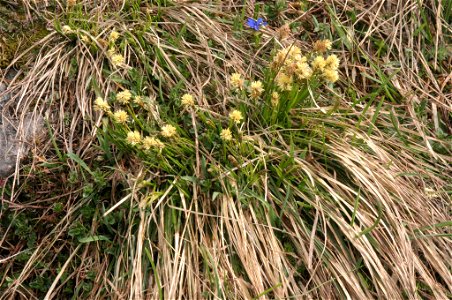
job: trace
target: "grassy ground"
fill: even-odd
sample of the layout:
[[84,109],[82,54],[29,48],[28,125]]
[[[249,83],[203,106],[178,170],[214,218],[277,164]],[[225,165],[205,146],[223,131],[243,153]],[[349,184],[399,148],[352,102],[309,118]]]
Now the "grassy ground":
[[[9,178],[0,190],[0,299],[80,298],[85,299],[262,298],[443,299],[452,298],[451,163],[451,1],[440,1],[292,1],[125,1],[23,1],[16,9],[47,24],[48,34],[10,62],[23,70],[9,88],[16,101],[16,116],[29,112],[45,115],[48,135],[38,142],[18,174]],[[269,24],[257,31],[245,25],[248,17],[263,17]],[[332,40],[331,50],[312,47],[317,40]],[[337,82],[335,57],[339,58]]]

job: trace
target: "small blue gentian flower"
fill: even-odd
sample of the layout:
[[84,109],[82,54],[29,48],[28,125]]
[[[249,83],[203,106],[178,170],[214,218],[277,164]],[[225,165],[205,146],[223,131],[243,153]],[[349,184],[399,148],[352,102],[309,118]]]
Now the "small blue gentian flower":
[[259,31],[262,26],[266,26],[268,23],[263,20],[262,18],[258,18],[257,20],[251,19],[253,18],[248,18],[247,23],[246,23],[248,26],[256,31]]

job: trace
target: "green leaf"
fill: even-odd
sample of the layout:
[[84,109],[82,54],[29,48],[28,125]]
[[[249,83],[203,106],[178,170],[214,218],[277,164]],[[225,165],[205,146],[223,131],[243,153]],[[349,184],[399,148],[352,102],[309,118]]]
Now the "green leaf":
[[89,236],[81,238],[78,239],[79,243],[88,243],[96,241],[107,241],[111,243],[111,240],[107,237],[103,235],[98,235],[94,236]]

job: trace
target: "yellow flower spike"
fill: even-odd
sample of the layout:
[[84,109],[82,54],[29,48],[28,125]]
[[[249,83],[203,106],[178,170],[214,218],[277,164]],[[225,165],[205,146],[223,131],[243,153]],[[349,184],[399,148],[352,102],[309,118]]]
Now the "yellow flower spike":
[[181,98],[181,104],[185,107],[193,107],[195,104],[194,98],[191,94],[185,93]]
[[337,81],[339,78],[338,72],[337,70],[325,69],[323,73],[324,78],[329,82],[333,83]]
[[171,125],[167,124],[169,125],[165,125],[161,128],[161,132],[162,136],[167,137],[165,138],[170,138],[176,135],[177,133],[177,131],[175,127]]
[[336,70],[339,66],[340,61],[338,57],[336,55],[332,54],[327,57],[325,61],[326,63],[326,68],[333,69],[331,70]]
[[118,53],[116,52],[115,48],[111,48],[107,50],[107,56],[110,58],[114,55]]
[[156,149],[162,150],[165,146],[163,142],[157,138],[151,137],[150,138],[149,136],[144,138],[142,143],[145,150]]
[[230,77],[230,83],[232,88],[241,90],[242,89],[243,89],[244,84],[244,80],[241,75],[242,74],[236,73],[232,73]]
[[220,134],[220,138],[224,141],[231,141],[232,139],[232,134],[230,129],[228,128],[224,129],[223,128]]
[[90,38],[88,36],[84,35],[82,35],[80,39],[81,41],[85,43],[89,43],[90,42]]
[[111,62],[113,66],[117,67],[123,65],[125,61],[124,56],[120,54],[115,53],[111,55]]
[[274,91],[272,94],[271,101],[272,106],[274,107],[278,106],[279,102],[280,96],[278,92]]
[[132,97],[132,95],[130,91],[129,90],[125,90],[120,92],[116,95],[116,100],[122,104],[128,104],[130,101]]
[[133,102],[138,105],[141,106],[145,105],[144,104],[143,97],[138,95],[136,97],[135,95]]
[[280,70],[281,72],[287,74],[285,75],[292,76],[295,72],[297,67],[297,63],[295,61],[291,60],[286,60],[286,62],[282,68]]
[[289,91],[292,89],[293,81],[293,77],[281,72],[277,75],[276,79],[276,83],[279,88],[284,91]]
[[94,102],[94,109],[97,111],[111,112],[111,109],[107,101],[106,101],[101,97],[97,97]]
[[312,75],[313,72],[308,63],[304,62],[298,62],[296,66],[296,70],[295,72],[298,78],[301,79],[309,79]]
[[316,57],[315,57],[311,65],[314,70],[315,71],[320,70],[318,71],[323,71],[326,65],[326,62],[323,56],[318,56]]
[[280,66],[283,65],[284,62],[286,58],[287,53],[286,53],[282,50],[281,50],[274,56],[272,66],[275,68]]
[[127,135],[126,141],[130,144],[132,145],[136,145],[140,143],[142,139],[140,132],[136,131],[129,131]]
[[62,28],[63,35],[64,34],[68,34],[72,32],[73,31],[71,27],[67,25],[64,25]]
[[115,121],[121,124],[123,124],[127,123],[128,119],[128,115],[126,111],[122,110],[118,110],[113,113],[113,117]]
[[255,81],[250,84],[250,96],[252,99],[256,99],[260,97],[264,91],[263,85],[261,81]]
[[314,43],[313,48],[314,51],[322,53],[328,51],[326,50],[331,50],[332,42],[328,39],[324,39],[326,40],[318,40]]
[[297,59],[301,56],[301,49],[298,47],[294,45],[292,46],[290,46],[288,52],[288,56],[292,59],[296,60]]
[[109,40],[113,43],[115,43],[119,37],[121,35],[116,31],[114,30],[110,32],[109,36]]
[[243,116],[241,112],[237,110],[232,110],[234,111],[230,112],[229,117],[231,120],[237,124],[241,123],[242,119],[243,121]]

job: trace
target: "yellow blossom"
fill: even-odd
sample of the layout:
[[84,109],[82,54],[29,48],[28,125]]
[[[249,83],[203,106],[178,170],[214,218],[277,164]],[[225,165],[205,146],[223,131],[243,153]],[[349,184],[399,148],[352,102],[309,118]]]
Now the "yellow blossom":
[[107,101],[106,101],[101,97],[99,97],[95,99],[95,103],[94,106],[95,110],[99,111],[110,112],[110,107]]
[[309,79],[312,75],[312,70],[306,62],[298,62],[296,66],[296,70],[295,72],[298,78],[301,79]]
[[161,129],[161,133],[163,137],[169,138],[175,136],[177,133],[177,131],[175,127],[171,125],[164,125]]
[[313,48],[314,51],[322,53],[327,51],[331,49],[332,43],[329,39],[324,39],[326,40],[318,40],[314,43]]
[[288,51],[288,55],[291,59],[295,59],[296,60],[299,55],[300,57],[301,53],[301,49],[298,47],[294,45],[293,45],[291,46],[290,46]]
[[144,138],[142,143],[145,150],[149,150],[153,148],[162,149],[163,149],[165,145],[164,144],[162,141],[157,138],[151,137],[150,138],[149,136]]
[[124,104],[128,104],[132,96],[131,92],[129,90],[125,90],[120,92],[116,95],[116,98],[120,103]]
[[144,104],[143,97],[138,95],[136,97],[135,95],[133,102],[138,105],[143,106]]
[[281,50],[274,56],[272,66],[274,67],[278,67],[282,65],[286,59],[287,55],[287,52],[284,52],[284,50]]
[[127,123],[128,119],[128,115],[126,111],[122,110],[118,110],[113,113],[113,117],[116,122],[123,124]]
[[70,26],[66,25],[65,24],[62,28],[63,35],[64,34],[68,34],[72,32],[72,30]]
[[76,4],[76,0],[67,0],[67,6],[70,7],[75,5]]
[[113,55],[117,54],[115,48],[111,48],[107,50],[107,56],[111,58]]
[[140,132],[136,131],[130,131],[128,132],[126,140],[129,144],[134,145],[135,145],[140,143],[142,139]]
[[111,55],[111,61],[112,65],[116,67],[121,65],[124,64],[125,60],[123,56],[123,55],[115,53]]
[[292,89],[293,81],[293,77],[281,72],[277,75],[276,79],[276,83],[279,88],[284,91],[289,91]]
[[241,76],[241,74],[237,73],[232,73],[230,77],[230,83],[233,88],[238,89],[242,89],[244,84],[244,80]]
[[326,68],[329,68],[333,70],[337,69],[339,66],[339,59],[336,55],[332,54],[327,57],[325,61],[326,65]]
[[232,121],[238,124],[243,120],[243,116],[241,112],[237,110],[232,110],[234,111],[230,112],[229,117]]
[[307,58],[301,56],[301,49],[294,45],[280,50],[278,52],[273,59],[273,67],[277,67],[283,65],[283,63],[286,67],[290,65],[295,62],[297,62]]
[[318,70],[323,71],[326,65],[326,62],[323,56],[318,56],[316,57],[315,57],[311,65],[314,70]]
[[301,63],[306,63],[308,60],[309,59],[305,56],[303,56],[297,61]]
[[185,107],[193,107],[195,104],[194,97],[190,94],[186,93],[188,94],[184,94],[181,98],[181,104]]
[[325,69],[323,73],[324,78],[329,82],[333,83],[337,81],[339,78],[338,72],[337,70]]
[[80,39],[81,39],[81,41],[85,43],[89,43],[90,42],[90,38],[88,36],[84,35],[82,35]]
[[230,129],[228,128],[224,129],[223,128],[220,134],[220,138],[225,141],[231,141],[232,139],[232,134]]
[[260,81],[255,81],[250,84],[250,95],[252,99],[256,99],[259,98],[264,91],[262,82]]
[[272,106],[274,107],[278,106],[279,102],[280,96],[278,92],[274,91],[272,94],[271,101]]
[[119,37],[120,36],[118,32],[114,30],[112,31],[111,31],[109,36],[109,40],[114,43]]

